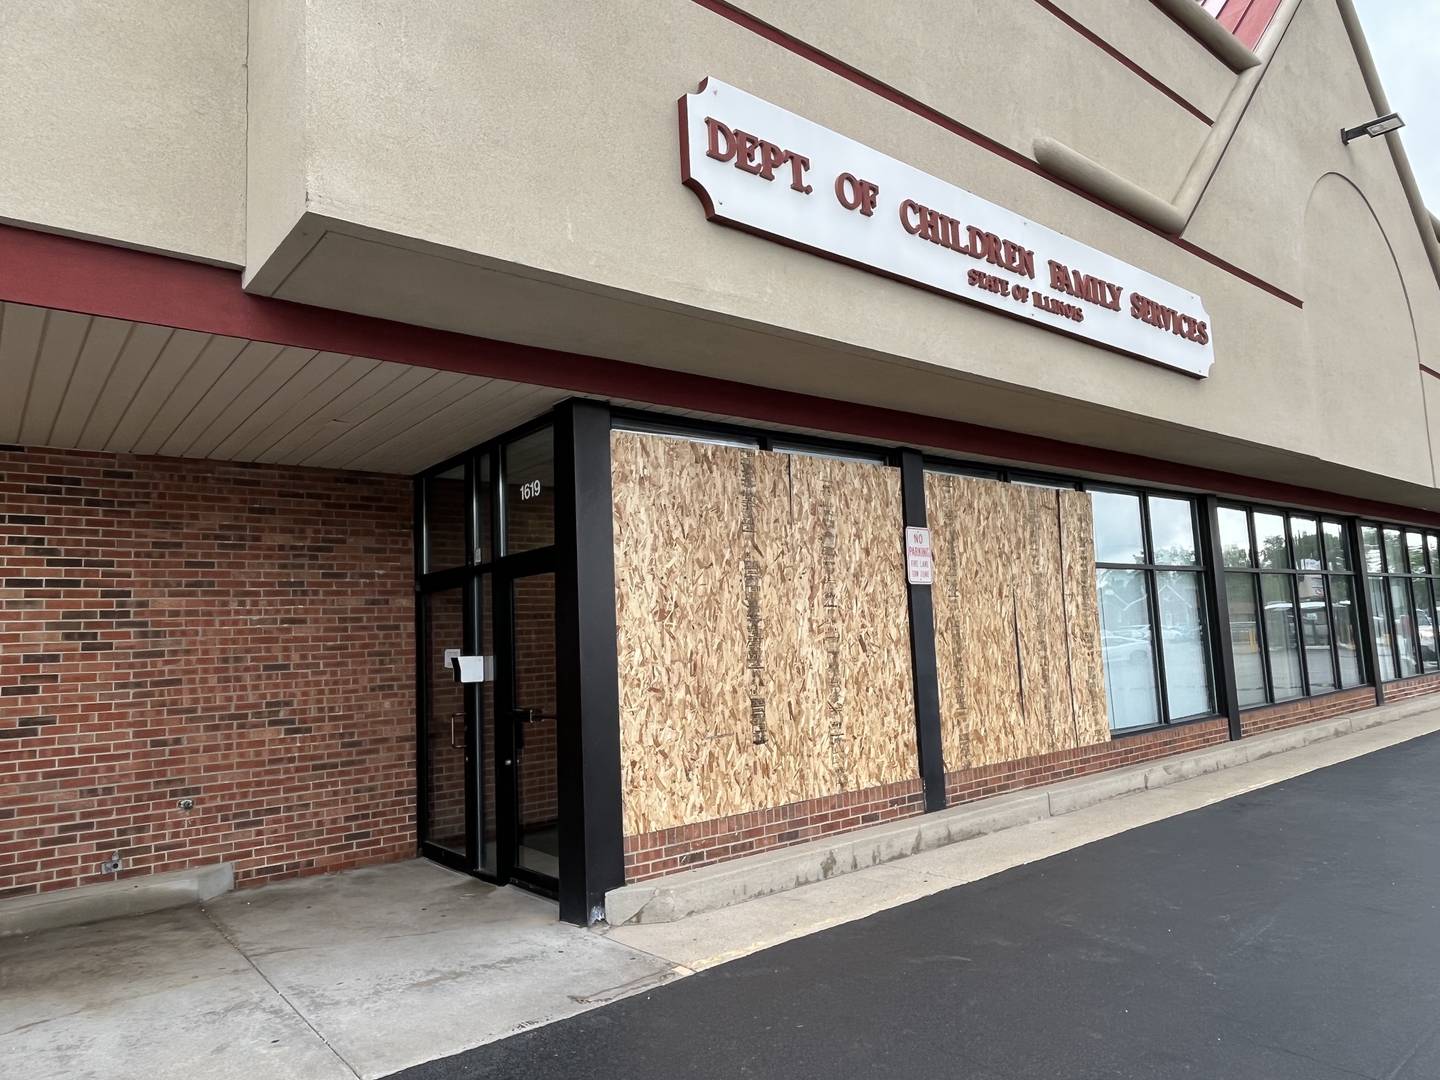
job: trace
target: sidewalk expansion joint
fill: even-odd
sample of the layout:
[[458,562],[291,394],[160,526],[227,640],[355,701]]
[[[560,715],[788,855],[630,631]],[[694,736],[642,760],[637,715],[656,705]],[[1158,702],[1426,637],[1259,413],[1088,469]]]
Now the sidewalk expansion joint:
[[225,927],[213,914],[207,905],[201,904],[200,909],[205,918],[228,945],[236,951],[256,974],[285,1005],[314,1035],[347,1071],[358,1080],[363,1080],[362,1076],[329,1041],[323,1034],[269,977],[234,939]]

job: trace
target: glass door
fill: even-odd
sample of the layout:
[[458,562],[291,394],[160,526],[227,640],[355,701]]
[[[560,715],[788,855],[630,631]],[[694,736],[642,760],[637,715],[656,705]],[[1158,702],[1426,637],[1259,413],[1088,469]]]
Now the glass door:
[[499,698],[497,715],[508,730],[503,764],[510,779],[509,797],[505,801],[508,821],[501,824],[505,842],[503,855],[510,877],[552,894],[558,889],[560,866],[557,772],[558,725],[556,683],[555,574],[551,571],[511,577],[501,588],[508,610],[499,612],[499,626],[510,629],[496,686]]
[[467,585],[423,594],[422,647],[424,667],[421,737],[423,784],[422,847],[426,855],[459,869],[471,870],[477,866],[475,835],[475,764],[477,756],[474,694],[470,686],[456,682],[449,658],[467,653]]
[[[500,884],[513,881],[554,897],[560,876],[557,713],[554,435],[549,424],[541,421],[424,474],[418,483],[417,572],[419,579],[419,822],[422,854]],[[481,681],[457,683],[450,662],[455,655],[481,659]]]

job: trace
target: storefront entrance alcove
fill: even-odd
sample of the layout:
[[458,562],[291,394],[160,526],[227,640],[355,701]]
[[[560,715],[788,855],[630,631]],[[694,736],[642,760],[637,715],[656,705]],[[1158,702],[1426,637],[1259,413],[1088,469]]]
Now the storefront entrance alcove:
[[[608,410],[576,402],[430,470],[417,479],[417,825],[422,855],[500,885],[513,883],[560,900],[562,919],[593,922],[605,889],[619,883],[618,744],[612,756],[604,731],[614,729],[614,707],[606,698],[604,673],[593,681],[602,690],[586,708],[586,664],[580,654],[581,626],[614,649],[613,575],[587,576],[587,551],[604,549],[608,566],[610,531],[582,545],[589,502],[608,510],[609,491],[592,491],[583,474],[594,453],[582,444],[587,432],[608,437]],[[467,681],[457,681],[452,659],[466,657]],[[606,791],[613,791],[615,825],[607,829]],[[586,592],[601,599],[593,616],[584,616]],[[600,739],[586,741],[585,719],[597,725]],[[608,442],[600,463],[608,470]]]

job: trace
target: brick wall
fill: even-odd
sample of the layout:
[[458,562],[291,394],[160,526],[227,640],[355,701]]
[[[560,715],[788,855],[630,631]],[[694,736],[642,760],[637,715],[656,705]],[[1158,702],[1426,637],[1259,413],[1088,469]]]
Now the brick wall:
[[1075,777],[1205,748],[1228,741],[1228,722],[1223,716],[1115,738],[1107,742],[1025,758],[1014,761],[946,773],[947,802],[952,805],[1006,792],[1049,784]]
[[1385,697],[1387,702],[1399,701],[1435,692],[1440,690],[1440,673],[1431,673],[1394,682],[1388,682],[1384,684]]
[[1373,686],[1364,686],[1348,690],[1242,711],[1241,716],[1242,736],[1248,736],[1357,711],[1375,706],[1375,692]]
[[[625,838],[626,881],[631,882],[752,854],[923,812],[923,792],[919,779],[884,787],[827,797]],[[1226,719],[1220,717],[1117,739],[1110,742],[946,774],[947,802],[952,805],[1224,743],[1229,736]]]
[[[299,469],[5,448],[0,459],[0,895],[50,890],[104,880],[97,864],[118,851],[125,877],[227,860],[243,885],[410,856],[415,852],[411,483],[404,479]],[[181,798],[195,799],[193,811],[178,810]]]
[[922,782],[916,779],[860,791],[843,793],[624,838],[626,880],[630,882],[794,844],[822,836],[919,814],[923,808]]

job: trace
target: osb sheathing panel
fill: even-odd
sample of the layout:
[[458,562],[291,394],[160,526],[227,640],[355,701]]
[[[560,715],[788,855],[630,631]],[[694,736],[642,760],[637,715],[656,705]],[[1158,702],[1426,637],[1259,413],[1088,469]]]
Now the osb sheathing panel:
[[1100,651],[1090,504],[1089,495],[934,473],[926,475],[927,514],[935,562],[933,593],[944,762],[948,771],[986,765],[1108,740]]
[[627,836],[918,776],[898,471],[872,464],[771,453],[617,431],[612,438],[624,822]]

